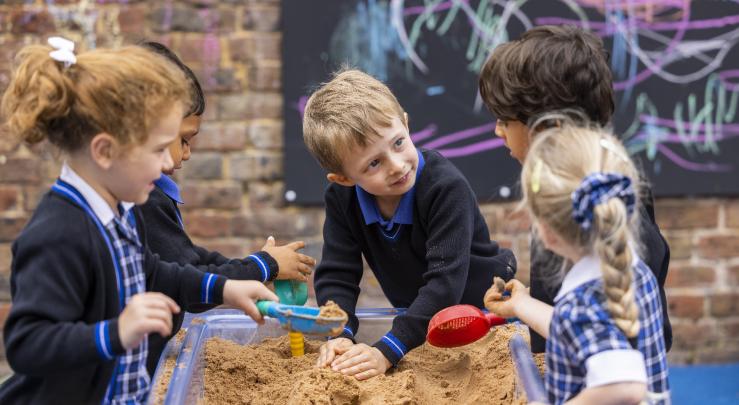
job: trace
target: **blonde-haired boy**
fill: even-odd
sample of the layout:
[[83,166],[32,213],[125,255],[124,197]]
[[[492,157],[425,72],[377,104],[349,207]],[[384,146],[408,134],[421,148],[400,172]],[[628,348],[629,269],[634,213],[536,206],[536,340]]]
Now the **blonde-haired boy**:
[[[463,303],[481,306],[485,291],[496,275],[509,281],[515,274],[516,262],[512,253],[491,240],[473,192],[465,178],[454,165],[437,152],[416,149],[409,135],[407,115],[387,86],[365,73],[355,70],[344,70],[314,92],[307,103],[303,121],[304,140],[311,153],[328,172],[327,177],[331,183],[325,192],[326,214],[322,260],[315,273],[315,288],[319,305],[330,299],[337,303],[351,316],[343,335],[322,345],[317,364],[363,380],[381,374],[394,365],[410,350],[422,344],[429,320],[436,312],[448,306]],[[371,346],[352,342],[358,326],[355,310],[363,268],[362,255],[366,259],[392,306],[408,308],[407,312],[396,317],[391,330]]]

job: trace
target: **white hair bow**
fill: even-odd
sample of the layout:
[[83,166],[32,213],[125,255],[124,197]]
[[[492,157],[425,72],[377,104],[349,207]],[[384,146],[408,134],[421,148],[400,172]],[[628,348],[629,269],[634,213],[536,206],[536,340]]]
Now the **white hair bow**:
[[73,51],[75,46],[73,41],[57,36],[48,38],[48,44],[54,48],[56,48],[48,54],[55,60],[64,63],[65,69],[76,63],[77,59]]

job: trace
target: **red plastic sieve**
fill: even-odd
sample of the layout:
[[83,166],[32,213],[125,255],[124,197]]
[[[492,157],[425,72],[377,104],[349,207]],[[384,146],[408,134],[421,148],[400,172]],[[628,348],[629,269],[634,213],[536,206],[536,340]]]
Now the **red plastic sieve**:
[[462,346],[469,344],[485,336],[491,327],[507,323],[505,319],[492,314],[485,314],[477,307],[463,304],[449,307],[442,310],[433,316],[429,323],[427,335],[427,341],[434,346],[446,348]]

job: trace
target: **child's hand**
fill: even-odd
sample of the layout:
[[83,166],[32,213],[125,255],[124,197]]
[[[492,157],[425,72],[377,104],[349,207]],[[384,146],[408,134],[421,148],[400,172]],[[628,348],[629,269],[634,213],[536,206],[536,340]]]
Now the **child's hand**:
[[302,281],[307,281],[312,268],[316,264],[316,260],[312,257],[296,252],[305,247],[305,243],[301,241],[292,242],[282,246],[276,246],[274,237],[270,236],[262,249],[271,255],[277,261],[279,269],[277,279],[281,280],[292,279]]
[[228,280],[225,284],[223,292],[223,303],[230,306],[243,310],[247,315],[260,324],[264,323],[263,318],[256,306],[255,300],[268,300],[278,302],[279,298],[263,284],[257,281]]
[[382,374],[391,367],[391,363],[385,357],[377,348],[361,343],[348,348],[342,347],[338,348],[337,353],[342,354],[332,362],[331,366],[333,370],[348,376],[353,376],[358,380],[364,380]]
[[179,306],[169,297],[161,293],[155,292],[146,292],[132,296],[121,313],[118,320],[118,331],[120,340],[123,347],[127,350],[137,347],[148,333],[158,333],[163,337],[170,335],[172,330],[172,314],[181,312]]
[[484,297],[484,305],[489,311],[499,316],[506,318],[517,317],[515,310],[517,305],[523,296],[528,296],[528,288],[523,285],[520,281],[513,279],[505,283],[505,291],[510,291],[510,298],[506,299],[503,295],[504,291],[499,290],[499,283],[494,283],[486,293]]
[[333,362],[337,354],[341,354],[354,345],[354,344],[349,338],[335,338],[337,339],[332,339],[320,346],[319,352],[319,356],[316,363],[316,367],[327,367]]

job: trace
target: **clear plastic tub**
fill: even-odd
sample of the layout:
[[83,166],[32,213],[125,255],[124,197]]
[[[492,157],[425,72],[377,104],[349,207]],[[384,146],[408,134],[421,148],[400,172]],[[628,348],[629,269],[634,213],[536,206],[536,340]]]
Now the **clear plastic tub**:
[[[182,326],[189,328],[181,346],[173,338],[165,348],[152,381],[153,392],[149,397],[149,404],[157,403],[155,392],[164,376],[164,366],[168,357],[177,356],[176,362],[163,403],[168,404],[196,404],[202,394],[203,364],[202,358],[204,342],[209,338],[217,336],[242,344],[258,343],[268,337],[277,337],[287,334],[276,320],[267,318],[264,325],[257,324],[238,310],[226,310],[218,309],[199,314],[187,314]],[[374,343],[392,327],[392,322],[396,315],[403,313],[405,309],[387,308],[358,309],[356,313],[359,320],[359,331],[355,338],[359,342],[370,344]],[[199,318],[203,321],[191,322]]]
[[[213,310],[205,313],[187,316],[182,327],[189,327],[184,340],[180,346],[172,339],[165,349],[154,377],[152,386],[155,391],[163,374],[164,364],[168,356],[177,356],[176,362],[163,403],[168,404],[196,404],[201,398],[203,390],[203,347],[207,339],[216,336],[242,344],[258,343],[268,337],[276,337],[286,334],[277,321],[268,318],[261,327],[238,310]],[[546,400],[542,379],[539,375],[527,344],[520,338],[513,338],[509,344],[516,371],[517,395],[525,395],[530,400]],[[363,343],[371,344],[375,342],[391,328],[394,317],[405,311],[402,309],[383,308],[379,309],[357,309],[357,315],[360,325],[356,340]],[[525,326],[521,326],[520,332],[523,336],[528,334]],[[149,399],[150,404],[155,403],[156,397],[153,392]],[[190,322],[197,318],[201,318],[203,322]]]

